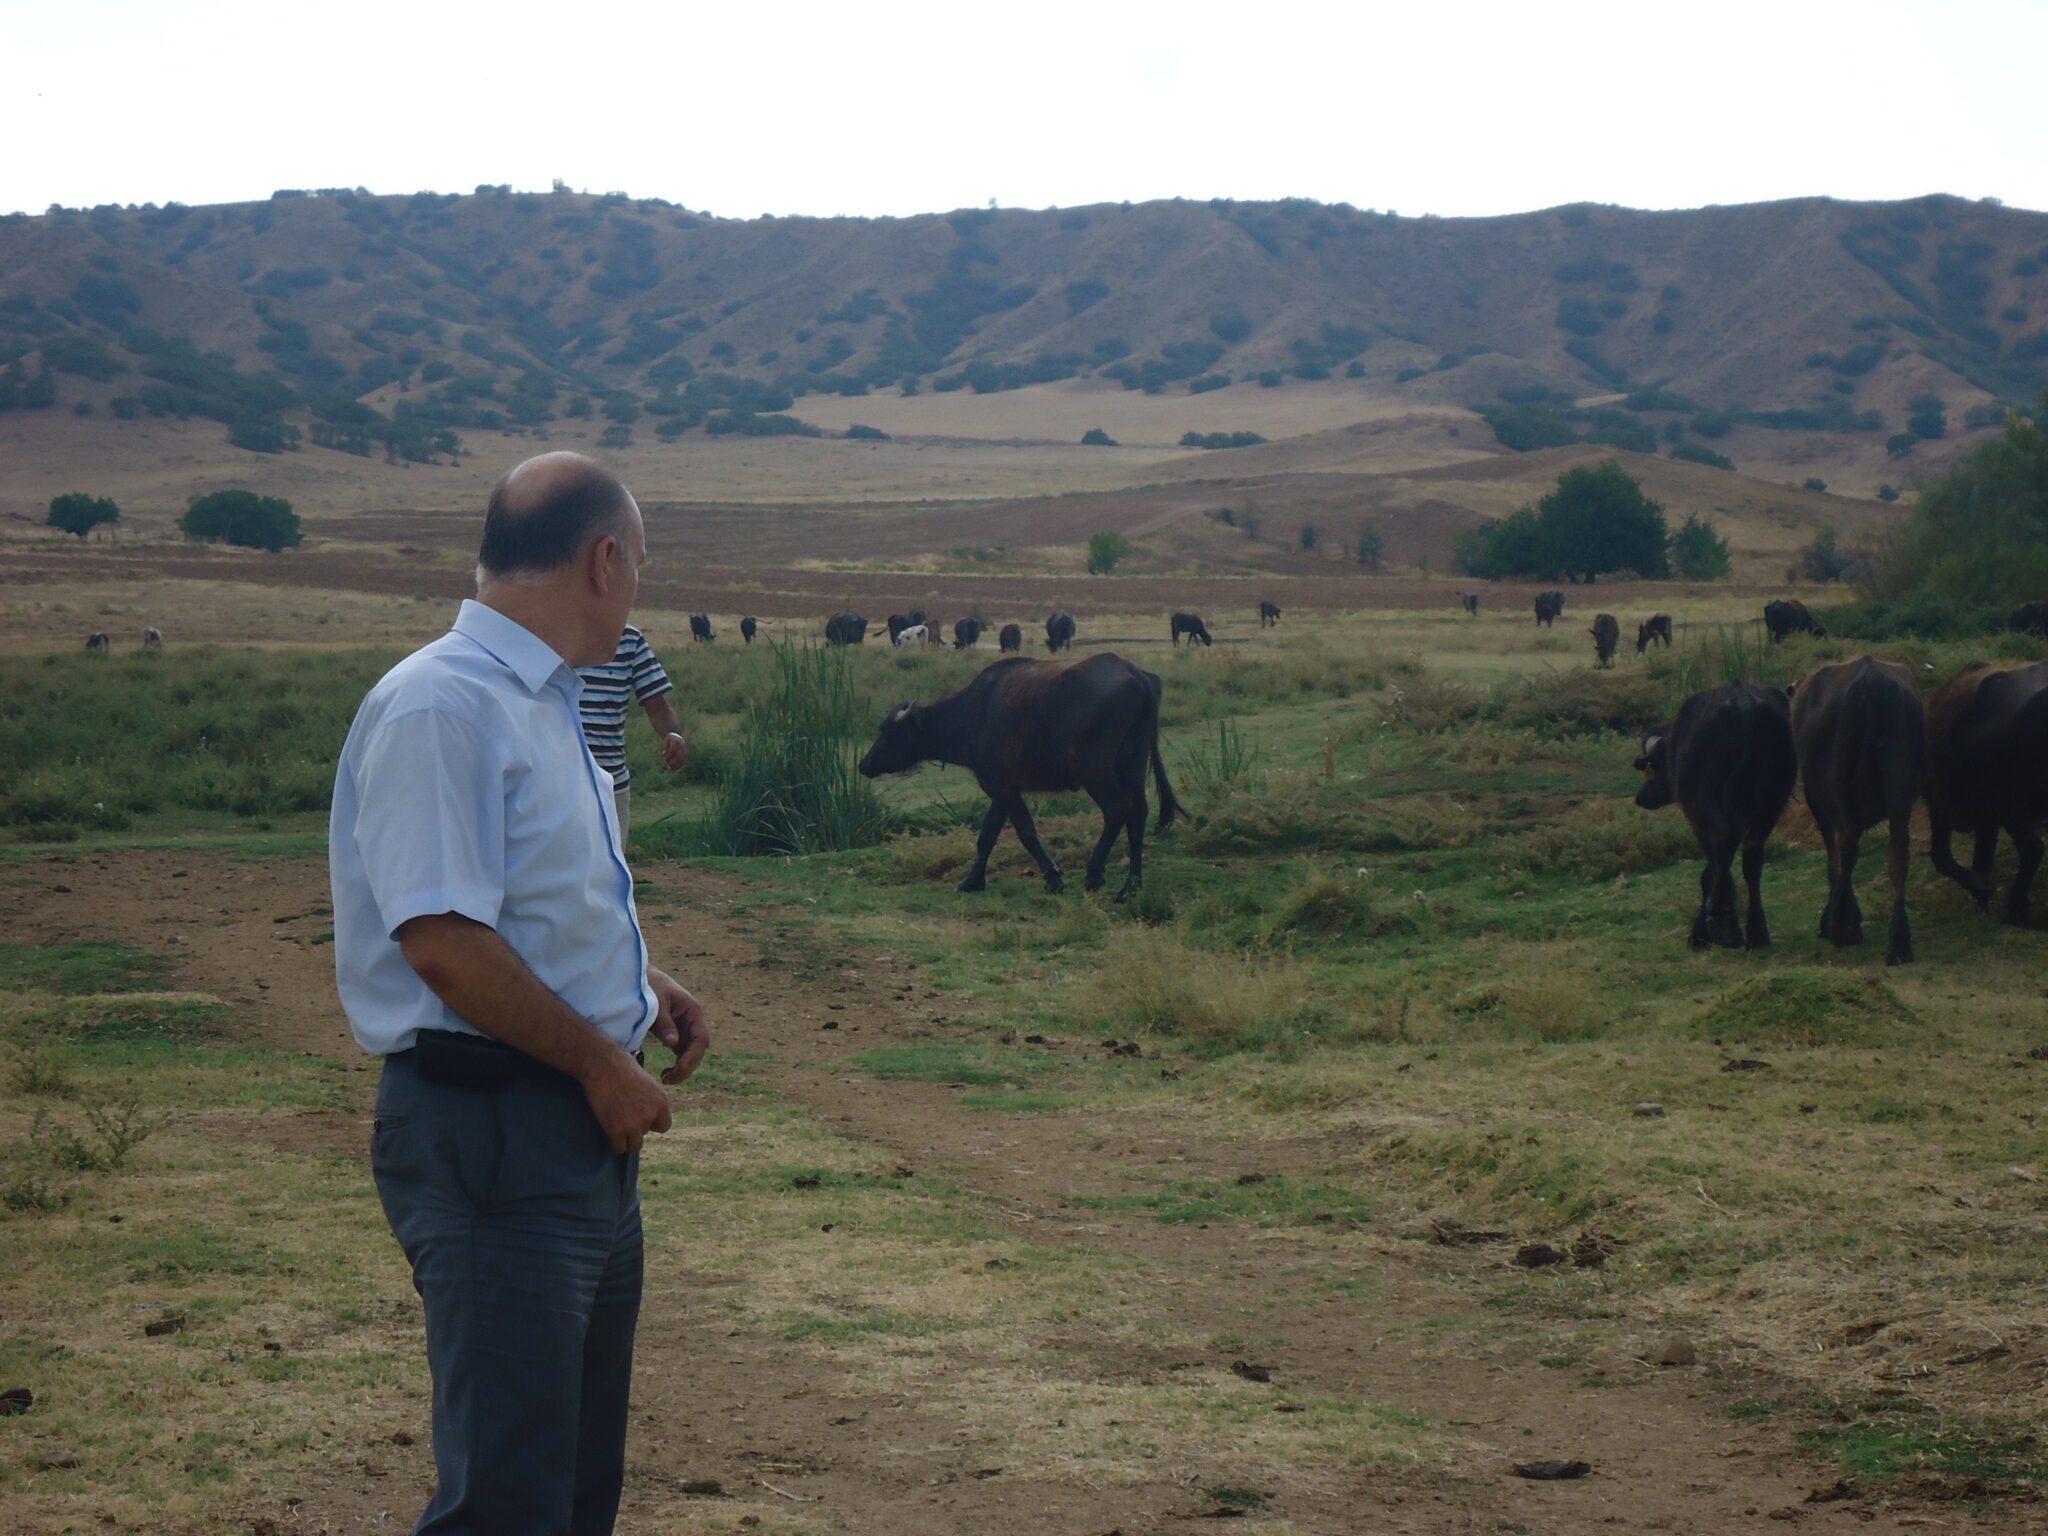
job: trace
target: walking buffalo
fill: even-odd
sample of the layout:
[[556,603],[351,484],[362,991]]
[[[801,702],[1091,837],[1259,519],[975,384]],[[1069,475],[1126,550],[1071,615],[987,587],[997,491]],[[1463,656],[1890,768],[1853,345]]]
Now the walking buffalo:
[[1764,607],[1764,621],[1771,643],[1776,644],[1793,634],[1808,633],[1818,638],[1825,638],[1827,632],[1803,603],[1795,600],[1771,600]]
[[1213,639],[1200,615],[1189,612],[1175,612],[1170,619],[1171,642],[1177,647],[1186,636],[1190,647],[1198,641],[1206,647],[1213,644]]
[[[2028,917],[2030,887],[2043,856],[2042,825],[2048,818],[2048,662],[1974,665],[1936,691],[1927,704],[1926,794],[1930,813],[1932,859],[1936,868],[1966,888],[1981,908],[1988,908],[1997,840],[2001,829],[2012,837],[2019,861],[2007,901],[2007,919],[2023,923]],[[1951,849],[1951,836],[1959,831],[1975,838],[1970,870],[1958,866]]]
[[1597,615],[1589,632],[1595,642],[1597,663],[1600,668],[1609,668],[1620,641],[1620,630],[1618,621],[1612,614],[1602,613]]
[[1539,626],[1547,627],[1552,625],[1556,619],[1562,615],[1564,604],[1563,595],[1556,591],[1547,591],[1537,594],[1534,603],[1535,619]]
[[751,645],[756,637],[758,626],[756,618],[752,616],[744,616],[740,622],[740,630],[744,644]]
[[1071,646],[1076,632],[1075,620],[1069,612],[1054,612],[1046,619],[1047,648],[1049,652],[1055,653]]
[[1882,821],[1889,825],[1888,869],[1893,897],[1887,958],[1893,964],[1913,959],[1906,900],[1912,809],[1920,791],[1925,750],[1925,715],[1907,668],[1866,656],[1817,669],[1797,685],[1792,704],[1792,722],[1806,800],[1828,851],[1830,888],[1821,919],[1820,936],[1839,946],[1863,942],[1862,913],[1852,888],[1861,833]]
[[1276,627],[1281,616],[1281,611],[1277,604],[1269,600],[1261,600],[1258,609],[1261,628]]
[[[1646,733],[1635,766],[1643,777],[1635,803],[1648,811],[1677,803],[1694,832],[1706,862],[1701,881],[1701,899],[1689,941],[1695,950],[1715,945],[1761,949],[1771,943],[1760,890],[1764,848],[1792,793],[1798,772],[1787,699],[1783,691],[1746,682],[1735,682],[1695,694],[1684,703],[1670,726]],[[1749,903],[1746,928],[1737,928],[1731,865],[1739,846]]]
[[825,640],[828,645],[848,645],[865,643],[868,622],[864,617],[846,611],[827,620],[825,631]]
[[968,617],[957,621],[953,627],[953,642],[955,650],[971,648],[976,645],[986,626],[985,621],[977,617]]
[[971,868],[956,888],[964,892],[985,889],[987,861],[1007,821],[1055,894],[1063,888],[1063,872],[1040,840],[1023,797],[1028,793],[1085,790],[1102,811],[1105,825],[1087,863],[1086,889],[1101,888],[1108,856],[1120,832],[1127,838],[1130,871],[1117,899],[1130,896],[1141,883],[1146,808],[1145,777],[1148,763],[1159,795],[1158,831],[1166,830],[1179,810],[1159,750],[1160,679],[1112,653],[1103,652],[1071,665],[1012,656],[993,663],[963,688],[931,704],[903,703],[888,714],[858,768],[866,778],[900,772],[930,760],[967,767],[990,799]]
[[1460,593],[1461,606],[1467,614],[1476,617],[1479,611],[1480,598],[1478,593],[1474,592]]
[[1671,615],[1660,613],[1640,622],[1636,644],[1638,654],[1644,653],[1651,642],[1660,640],[1668,650],[1673,644],[1673,628]]
[[693,614],[688,618],[693,642],[711,642],[714,638],[711,620],[707,614]]
[[1003,625],[999,633],[999,650],[1004,653],[1021,652],[1023,641],[1023,633],[1020,625],[1013,623]]

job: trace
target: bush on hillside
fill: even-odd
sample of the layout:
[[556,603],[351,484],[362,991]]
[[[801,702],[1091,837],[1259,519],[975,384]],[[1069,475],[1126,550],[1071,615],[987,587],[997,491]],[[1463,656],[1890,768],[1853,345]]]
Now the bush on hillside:
[[1089,541],[1087,555],[1087,568],[1090,574],[1107,575],[1132,552],[1133,547],[1128,539],[1119,532],[1106,531],[1093,534]]
[[1690,581],[1718,580],[1727,577],[1731,567],[1730,549],[1726,540],[1708,523],[1694,514],[1688,514],[1684,523],[1671,540],[1671,559],[1673,567],[1679,576]]
[[1109,436],[1105,430],[1099,427],[1091,427],[1083,435],[1080,441],[1083,446],[1118,446],[1117,441]]
[[1688,442],[1676,442],[1669,450],[1669,455],[1672,459],[1732,471],[1735,467],[1734,461],[1725,455],[1701,445]]
[[190,541],[217,542],[274,552],[297,546],[301,541],[300,521],[287,500],[238,489],[193,496],[180,520],[180,529]]
[[83,541],[97,525],[117,523],[121,519],[118,507],[112,499],[74,492],[60,495],[50,500],[46,521],[48,525],[74,535]]
[[1232,449],[1257,445],[1267,441],[1262,435],[1249,431],[1200,433],[1189,431],[1178,442],[1183,447],[1211,450]]

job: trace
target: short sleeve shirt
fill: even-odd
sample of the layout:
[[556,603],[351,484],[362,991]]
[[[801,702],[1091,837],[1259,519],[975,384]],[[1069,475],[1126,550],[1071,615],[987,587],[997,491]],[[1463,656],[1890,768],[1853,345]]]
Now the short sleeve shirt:
[[581,713],[584,735],[596,760],[611,776],[614,789],[628,787],[631,777],[626,760],[624,729],[630,703],[636,699],[643,705],[671,691],[674,687],[642,631],[629,625],[624,629],[612,660],[606,664],[576,669],[583,682]]
[[585,744],[578,708],[582,685],[574,670],[534,633],[480,602],[468,601],[448,634],[399,663],[365,697],[340,755],[330,821],[330,866],[335,918],[335,959],[340,998],[363,1049],[378,1055],[408,1049],[421,1028],[477,1034],[420,980],[399,948],[396,931],[411,918],[454,912],[496,930],[540,980],[609,1039],[634,1050],[656,1013],[628,867],[620,853],[612,786]]

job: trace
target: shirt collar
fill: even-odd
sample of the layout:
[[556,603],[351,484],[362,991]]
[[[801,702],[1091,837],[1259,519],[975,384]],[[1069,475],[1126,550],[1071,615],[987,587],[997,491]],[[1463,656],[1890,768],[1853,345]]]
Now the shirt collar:
[[463,601],[453,627],[508,668],[530,692],[539,692],[558,671],[567,670],[563,658],[539,636],[492,607],[472,599]]

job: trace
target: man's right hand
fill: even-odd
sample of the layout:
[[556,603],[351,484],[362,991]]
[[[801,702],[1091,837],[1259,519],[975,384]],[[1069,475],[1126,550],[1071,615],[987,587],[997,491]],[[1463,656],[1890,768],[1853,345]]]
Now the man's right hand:
[[580,1080],[586,1099],[616,1153],[638,1152],[646,1135],[664,1133],[671,1127],[671,1109],[667,1093],[631,1055],[614,1046],[600,1053],[593,1067]]

